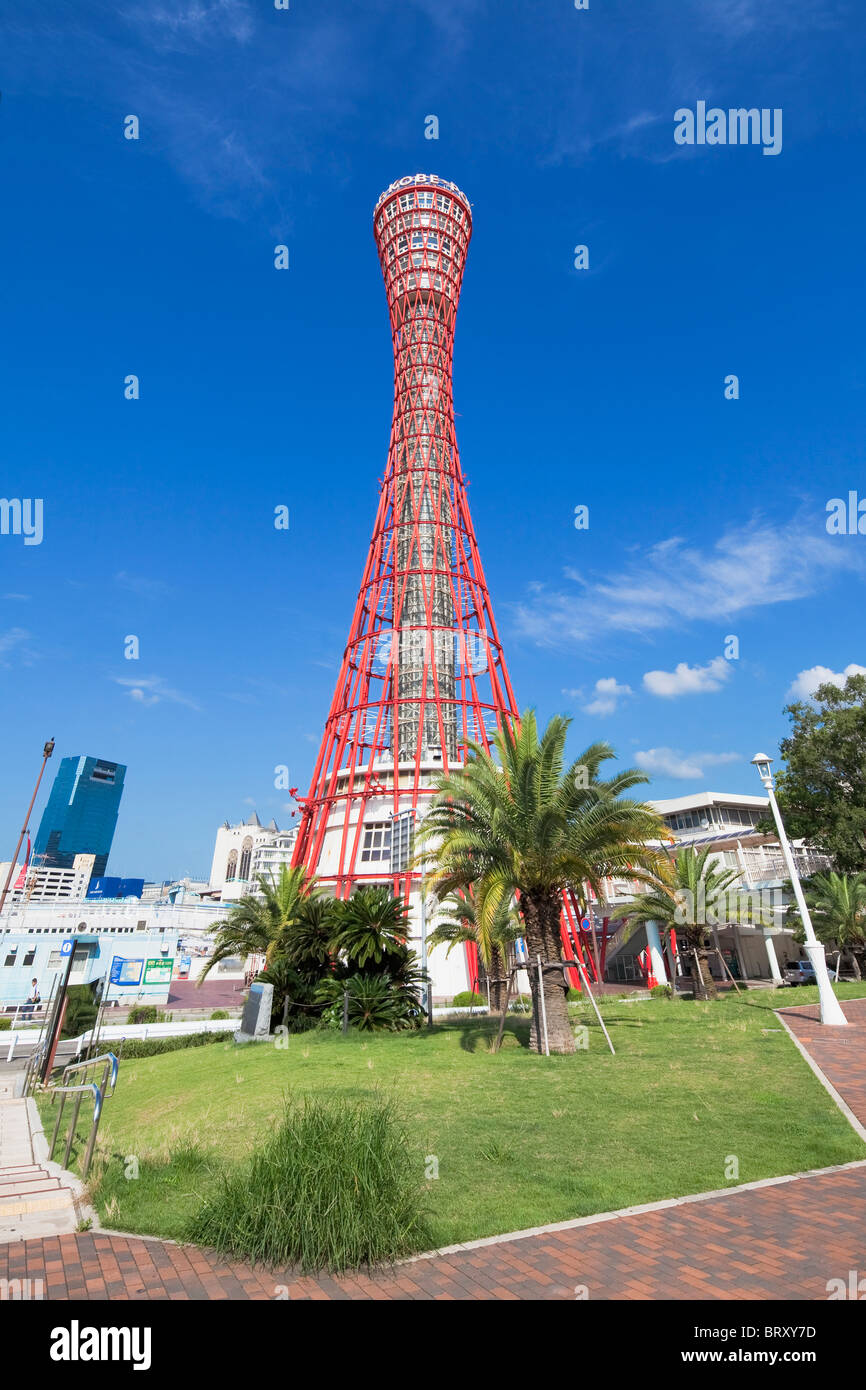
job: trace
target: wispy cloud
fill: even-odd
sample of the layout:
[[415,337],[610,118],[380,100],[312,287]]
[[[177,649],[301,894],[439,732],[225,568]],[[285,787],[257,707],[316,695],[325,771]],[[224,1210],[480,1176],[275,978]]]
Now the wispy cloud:
[[120,587],[130,591],[140,596],[151,598],[160,597],[170,594],[172,590],[170,585],[162,580],[133,575],[121,570],[114,577],[115,583]]
[[700,547],[675,536],[631,555],[629,559],[603,575],[584,577],[571,569],[564,572],[572,587],[552,590],[540,583],[532,586],[529,599],[515,607],[518,632],[545,646],[565,646],[585,643],[612,631],[652,634],[690,622],[716,622],[762,608],[803,598],[822,590],[842,574],[866,571],[866,555],[840,544],[813,521],[796,518],[786,523],[754,522],[738,529],[731,529],[714,542]]
[[193,698],[169,686],[163,678],[159,676],[136,678],[130,677],[114,677],[115,683],[125,688],[128,695],[134,702],[143,706],[151,706],[161,702],[180,704],[198,712],[202,708]]
[[811,698],[819,686],[829,683],[841,688],[845,685],[847,678],[852,675],[866,675],[866,667],[851,662],[842,672],[835,672],[830,668],[820,665],[799,672],[789,688],[787,697],[797,700],[806,700]]
[[0,633],[0,665],[7,667],[13,663],[5,658],[10,655],[16,655],[23,664],[29,664],[33,654],[23,644],[30,638],[30,634],[27,630],[17,627],[12,627]]
[[680,780],[696,780],[704,778],[704,768],[743,761],[741,754],[734,752],[682,754],[680,751],[666,747],[638,751],[635,755],[635,761],[638,767],[653,775],[669,777]]
[[[233,218],[261,217],[266,198],[270,203],[271,230],[289,231],[292,221],[281,204],[286,173],[304,172],[333,157],[333,130],[360,110],[372,80],[368,65],[357,60],[357,32],[329,12],[307,14],[302,24],[292,25],[293,12],[268,17],[254,0],[147,0],[109,14],[101,8],[83,6],[59,19],[48,6],[31,24],[11,17],[0,24],[0,32],[7,57],[30,90],[97,102],[101,110],[117,112],[116,139],[123,144],[121,121],[126,114],[137,114],[141,124],[140,146],[125,150],[132,162],[143,148],[162,157],[210,211]],[[316,146],[310,137],[309,111],[316,111]],[[282,19],[289,27],[283,42],[274,37]]]
[[219,44],[227,38],[243,45],[252,39],[256,26],[256,13],[246,0],[180,0],[164,0],[157,4],[138,3],[122,10],[123,16],[153,47],[176,51],[190,51],[202,46]]

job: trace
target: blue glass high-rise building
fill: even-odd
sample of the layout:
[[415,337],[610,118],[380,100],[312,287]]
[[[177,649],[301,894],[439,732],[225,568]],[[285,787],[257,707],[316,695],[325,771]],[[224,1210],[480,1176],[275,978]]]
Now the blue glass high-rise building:
[[94,757],[79,756],[62,758],[40,823],[33,850],[36,866],[71,868],[76,854],[84,853],[96,855],[93,871],[93,877],[104,876],[117,820],[126,766]]

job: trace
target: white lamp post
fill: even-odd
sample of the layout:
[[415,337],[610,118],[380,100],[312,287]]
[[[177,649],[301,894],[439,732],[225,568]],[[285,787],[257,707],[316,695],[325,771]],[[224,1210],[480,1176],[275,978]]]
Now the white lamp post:
[[762,753],[752,759],[762,783],[767,791],[777,830],[782,851],[789,874],[806,936],[805,949],[814,969],[818,988],[821,1024],[844,1025],[848,1022],[832,989],[826,965],[824,946],[816,938],[776,798],[771,767],[772,759]]

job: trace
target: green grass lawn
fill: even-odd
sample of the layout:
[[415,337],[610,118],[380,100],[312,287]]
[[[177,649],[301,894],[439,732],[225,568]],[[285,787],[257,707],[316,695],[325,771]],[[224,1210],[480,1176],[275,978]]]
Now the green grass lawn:
[[[377,1090],[397,1100],[416,1148],[419,1182],[432,1155],[438,1162],[438,1178],[429,1182],[428,1202],[435,1240],[439,1245],[866,1157],[866,1149],[817,1081],[772,1013],[775,1006],[815,1002],[814,987],[776,992],[754,991],[707,1004],[679,1001],[605,1002],[602,1010],[618,1055],[611,1056],[589,1007],[574,1005],[575,1020],[589,1026],[589,1049],[568,1058],[541,1058],[527,1051],[528,1022],[510,1021],[501,1053],[489,1051],[496,1021],[477,1018],[416,1034],[349,1036],[315,1033],[292,1037],[284,1051],[267,1044],[238,1047],[230,1042],[123,1063],[115,1096],[107,1102],[100,1135],[94,1199],[106,1226],[180,1238],[193,1211],[224,1173],[271,1133],[288,1095],[334,1091],[357,1099]],[[725,1167],[731,1154],[739,1160],[739,1177],[726,1181]],[[861,997],[864,986],[838,986],[839,997]]]

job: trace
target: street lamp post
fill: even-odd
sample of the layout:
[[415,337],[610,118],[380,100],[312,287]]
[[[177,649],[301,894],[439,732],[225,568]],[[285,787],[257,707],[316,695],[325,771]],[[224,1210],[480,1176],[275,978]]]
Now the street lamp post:
[[845,1026],[848,1022],[832,989],[826,964],[824,946],[817,940],[776,798],[771,767],[772,759],[762,753],[751,759],[767,792],[777,829],[783,855],[791,880],[794,893],[806,936],[805,950],[813,966],[818,986],[821,1024]]
[[2,913],[13,874],[15,870],[17,859],[29,822],[32,811],[47,762],[53,752],[55,744],[53,738],[44,744],[42,766],[27,811],[22,829],[12,859],[0,897],[0,913]]

